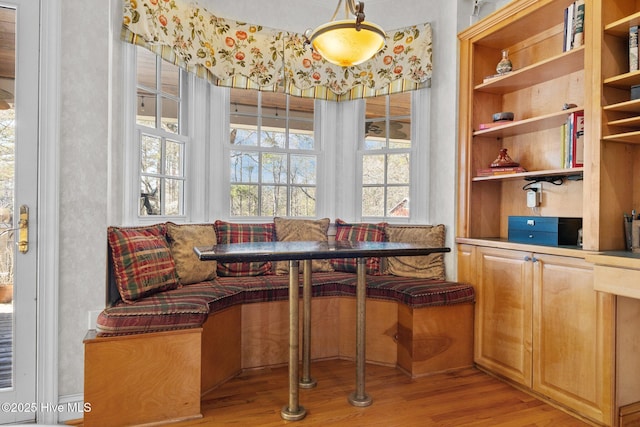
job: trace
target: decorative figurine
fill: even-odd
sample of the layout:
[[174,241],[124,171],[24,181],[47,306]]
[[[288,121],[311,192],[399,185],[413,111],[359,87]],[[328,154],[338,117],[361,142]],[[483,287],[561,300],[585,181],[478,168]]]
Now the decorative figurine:
[[504,167],[518,167],[519,163],[515,162],[507,153],[507,148],[501,148],[498,156],[490,165],[491,168]]

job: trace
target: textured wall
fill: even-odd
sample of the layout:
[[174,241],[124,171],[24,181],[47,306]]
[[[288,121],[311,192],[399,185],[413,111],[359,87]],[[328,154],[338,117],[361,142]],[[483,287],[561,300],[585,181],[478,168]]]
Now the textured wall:
[[92,7],[87,7],[84,0],[66,0],[61,2],[61,43],[60,130],[60,200],[59,335],[59,395],[83,393],[83,338],[87,330],[87,311],[104,305],[105,249],[106,235],[108,126],[109,72],[109,2],[92,2]]

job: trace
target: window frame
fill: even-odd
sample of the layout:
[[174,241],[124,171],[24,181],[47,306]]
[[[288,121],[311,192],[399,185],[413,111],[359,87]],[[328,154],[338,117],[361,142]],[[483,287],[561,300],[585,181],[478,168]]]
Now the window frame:
[[[240,222],[263,221],[278,216],[305,219],[310,219],[319,217],[321,203],[319,189],[321,185],[321,171],[324,154],[319,137],[318,126],[319,121],[318,108],[318,101],[314,101],[313,126],[312,132],[314,144],[313,150],[289,148],[289,140],[290,130],[289,125],[290,119],[297,120],[295,116],[291,117],[289,111],[291,95],[282,93],[286,101],[286,107],[280,110],[285,123],[284,133],[286,140],[285,148],[277,147],[270,147],[262,145],[242,146],[233,146],[228,141],[228,133],[223,143],[224,147],[225,170],[226,219]],[[285,154],[287,159],[287,184],[264,183],[260,172],[263,163],[259,163],[259,169],[257,181],[248,184],[258,186],[258,213],[262,210],[260,191],[262,186],[276,185],[286,187],[287,195],[286,214],[266,216],[262,215],[232,215],[231,196],[231,188],[235,183],[231,181],[231,151],[257,152],[261,155],[264,153]],[[291,157],[296,155],[315,156],[315,185],[301,185],[290,182]],[[293,188],[312,187],[315,191],[315,216],[291,216],[291,192]],[[256,121],[257,132],[262,132],[263,118],[273,118],[273,116],[263,114],[262,92],[257,92],[258,98],[258,105],[255,114],[236,112],[232,112],[231,89],[227,89],[226,116],[226,130],[231,131],[231,117],[236,114],[248,117],[254,117]]]
[[[357,138],[358,144],[356,156],[357,172],[355,179],[357,189],[354,197],[356,201],[356,217],[358,221],[369,222],[382,222],[403,224],[421,222],[428,223],[429,217],[428,207],[429,195],[429,132],[430,124],[429,113],[430,87],[409,92],[411,97],[411,111],[409,116],[411,121],[411,148],[407,150],[403,149],[384,148],[379,150],[365,150],[364,146],[365,142],[366,104],[366,99],[360,101],[359,112],[360,124]],[[396,217],[387,215],[381,216],[364,216],[362,210],[363,188],[368,187],[363,182],[364,155],[375,154],[381,154],[390,154],[408,152],[410,156],[409,187],[409,198],[410,208],[408,217]],[[385,117],[380,119],[387,126],[390,119],[406,116],[391,116],[389,103],[385,105]],[[418,117],[425,118],[417,121]],[[422,164],[426,167],[417,167]],[[385,187],[389,186],[385,182]]]
[[[179,132],[175,133],[164,130],[160,124],[161,109],[157,107],[163,100],[159,92],[155,98],[156,128],[148,127],[137,123],[137,111],[139,99],[137,92],[139,88],[137,78],[137,49],[144,49],[139,46],[123,42],[125,46],[124,51],[124,67],[126,78],[124,79],[123,90],[128,101],[124,110],[124,116],[125,142],[122,157],[124,161],[123,182],[122,222],[132,224],[146,224],[157,223],[170,220],[178,222],[184,222],[188,220],[191,209],[191,198],[193,183],[191,166],[194,148],[190,130],[193,129],[193,122],[188,111],[193,111],[194,76],[178,67],[180,89],[178,119],[180,125]],[[162,174],[156,174],[162,178],[177,179],[182,181],[182,212],[178,215],[168,215],[163,213],[156,215],[141,215],[141,184],[142,180],[141,159],[141,147],[143,134],[160,139],[164,145],[166,140],[175,141],[182,145],[183,157],[181,166],[184,173],[179,177]],[[156,73],[156,85],[161,77]],[[162,161],[167,152],[163,152]],[[146,90],[151,89],[143,85]]]

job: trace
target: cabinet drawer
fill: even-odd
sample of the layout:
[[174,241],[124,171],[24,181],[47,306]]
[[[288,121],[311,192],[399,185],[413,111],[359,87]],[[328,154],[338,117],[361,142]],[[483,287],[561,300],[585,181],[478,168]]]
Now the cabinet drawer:
[[509,230],[509,235],[508,240],[513,242],[534,244],[543,245],[551,245],[558,246],[558,234],[554,232],[545,231],[529,230]]

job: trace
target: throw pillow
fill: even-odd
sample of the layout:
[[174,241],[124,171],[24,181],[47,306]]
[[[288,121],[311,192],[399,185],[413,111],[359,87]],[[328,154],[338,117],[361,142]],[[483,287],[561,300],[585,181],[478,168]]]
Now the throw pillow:
[[[385,231],[386,223],[380,223],[376,224],[368,223],[361,223],[349,224],[340,219],[336,219],[336,230],[335,241],[348,241],[353,242],[362,241],[383,242],[385,239]],[[332,259],[331,264],[336,271],[357,272],[357,263],[355,258],[342,258],[340,259]],[[381,267],[381,261],[380,257],[370,257],[366,259],[366,274],[377,275],[382,274]]]
[[217,243],[215,230],[213,224],[175,224],[169,221],[167,224],[167,235],[171,252],[175,262],[177,274],[181,285],[185,285],[213,280],[216,276],[217,263],[214,261],[201,261],[194,251],[194,247],[199,246],[212,246]]
[[[318,220],[311,220],[274,218],[274,222],[277,241],[311,241],[328,242],[328,231],[330,219],[326,218]],[[312,260],[312,271],[323,272],[327,272],[334,271],[329,260]],[[289,270],[289,261],[278,261],[276,264],[276,274],[288,274]]]
[[[268,223],[249,224],[237,223],[233,223],[217,220],[214,224],[218,244],[240,243],[253,242],[269,242],[273,241],[274,231],[274,223]],[[217,263],[217,274],[220,276],[254,276],[268,274],[272,271],[272,264],[269,260],[265,262],[255,262]]]
[[[444,253],[435,253],[430,255],[422,256],[387,257],[387,273],[399,276],[407,277],[445,280]],[[441,224],[433,226],[429,225],[421,226],[387,226],[386,231],[388,241],[393,242],[422,243],[435,247],[442,247],[445,243],[445,226]]]
[[111,248],[115,279],[122,301],[131,302],[164,290],[177,288],[179,284],[175,268],[175,263],[165,237],[166,231],[164,224],[145,227],[108,227],[108,241]]

